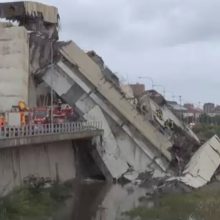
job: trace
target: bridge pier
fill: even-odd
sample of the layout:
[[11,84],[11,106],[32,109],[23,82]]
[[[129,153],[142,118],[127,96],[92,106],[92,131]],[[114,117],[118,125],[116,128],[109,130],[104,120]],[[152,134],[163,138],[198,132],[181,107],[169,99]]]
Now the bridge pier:
[[[106,167],[103,166],[101,156],[96,150],[101,147],[101,142],[102,130],[97,129],[94,127],[88,126],[90,123],[79,124],[71,127],[75,129],[66,131],[64,130],[68,127],[68,130],[71,126],[61,126],[65,129],[58,132],[48,132],[48,130],[43,130],[41,134],[34,134],[29,131],[18,137],[13,136],[7,137],[9,135],[1,136],[0,143],[0,196],[7,193],[17,186],[22,185],[24,178],[33,175],[37,177],[49,178],[52,180],[62,182],[68,181],[77,178],[96,178],[101,177],[105,180],[111,180],[111,176],[109,176]],[[11,131],[14,135],[18,128],[17,128]]]
[[45,144],[41,144],[31,145],[9,148],[5,148],[0,150],[0,195],[8,192],[15,187],[21,185],[25,177],[32,175],[40,177],[49,178],[53,180],[58,180],[62,182],[69,180],[74,179],[76,175],[75,162],[74,152],[72,146],[72,141],[64,141],[60,142],[57,142]]

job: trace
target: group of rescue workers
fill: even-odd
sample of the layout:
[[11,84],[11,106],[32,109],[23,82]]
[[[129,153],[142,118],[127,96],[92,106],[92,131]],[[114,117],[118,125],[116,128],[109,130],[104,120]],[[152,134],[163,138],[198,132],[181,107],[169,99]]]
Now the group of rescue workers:
[[[164,128],[171,129],[169,130],[174,130],[174,128],[175,124],[173,120],[169,119],[167,119],[164,123]],[[161,109],[157,109],[156,112],[156,116],[160,121],[164,121],[163,117],[163,113]]]
[[9,123],[10,119],[10,114],[13,113],[19,118],[19,125],[22,126],[32,124],[49,124],[51,120],[49,119],[51,119],[50,115],[53,114],[53,123],[62,123],[72,121],[76,121],[78,117],[78,115],[74,109],[70,106],[67,104],[63,104],[61,100],[58,100],[56,104],[51,108],[50,106],[44,107],[37,107],[30,109],[28,107],[24,101],[19,101],[18,105],[16,106],[12,106],[12,107],[11,111],[3,113],[0,113],[0,128],[4,128],[6,126],[14,126]]

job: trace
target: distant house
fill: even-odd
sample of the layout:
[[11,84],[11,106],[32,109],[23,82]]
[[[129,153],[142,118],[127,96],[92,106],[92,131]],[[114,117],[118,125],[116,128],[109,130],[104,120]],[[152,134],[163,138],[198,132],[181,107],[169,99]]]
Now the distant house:
[[194,104],[190,103],[185,103],[184,106],[185,108],[190,109],[194,109]]
[[190,103],[186,103],[185,105],[184,103],[184,107],[188,110],[184,113],[184,118],[186,122],[190,123],[194,122],[194,123],[198,121],[199,119],[199,118],[203,112],[203,110],[199,108],[195,107],[194,106],[194,105]]
[[146,85],[137,83],[135,84],[130,84],[129,86],[132,88],[134,97],[138,98],[139,97],[145,92],[145,86]]
[[216,115],[220,115],[220,105],[217,105],[215,108],[215,112],[214,110],[215,114]]
[[167,104],[172,111],[180,118],[182,119],[183,118],[185,113],[187,112],[187,108],[186,108],[183,106],[174,101],[167,101]]
[[213,103],[205,103],[203,106],[204,113],[208,114],[216,112],[215,111],[215,104]]

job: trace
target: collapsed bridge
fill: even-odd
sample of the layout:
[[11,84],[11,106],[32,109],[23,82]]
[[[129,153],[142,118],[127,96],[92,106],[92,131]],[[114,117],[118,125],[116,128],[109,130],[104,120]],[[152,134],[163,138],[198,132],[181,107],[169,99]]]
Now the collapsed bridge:
[[[143,100],[150,110],[151,114],[151,119],[144,113],[138,110],[137,105],[130,102],[122,91],[115,75],[110,69],[105,66],[101,58],[94,53],[85,53],[77,44],[72,41],[68,42],[59,42],[59,16],[58,11],[55,7],[33,2],[16,2],[14,3],[0,3],[0,18],[4,18],[8,21],[0,24],[0,82],[2,83],[0,87],[0,102],[5,104],[0,104],[0,111],[8,111],[14,103],[20,100],[24,100],[30,107],[39,105],[40,99],[51,95],[51,90],[55,92],[54,96],[60,98],[66,103],[76,108],[81,118],[87,121],[101,121],[104,132],[102,140],[102,146],[97,148],[98,153],[110,175],[111,179],[118,179],[130,172],[134,174],[129,177],[131,180],[136,178],[141,172],[151,172],[154,176],[168,174],[172,175],[175,170],[170,168],[170,164],[177,159],[173,151],[174,147],[186,147],[190,149],[199,145],[199,141],[195,134],[179,119],[167,108],[166,104],[161,106],[148,96]],[[171,131],[167,132],[163,129],[165,120],[169,120],[173,121],[186,142],[179,144],[175,139],[176,131]],[[159,119],[156,113],[159,109],[166,119]],[[17,21],[17,26],[9,22]]]

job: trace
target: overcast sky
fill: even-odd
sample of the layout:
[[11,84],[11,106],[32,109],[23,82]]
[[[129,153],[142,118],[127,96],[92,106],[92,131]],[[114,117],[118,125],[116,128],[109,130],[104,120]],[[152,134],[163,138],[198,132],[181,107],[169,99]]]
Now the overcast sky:
[[[184,102],[191,101],[197,103],[211,101],[220,104],[220,0],[42,0],[41,2],[52,4],[58,7],[60,12],[62,29],[60,36],[62,40],[67,40],[71,39],[77,43],[85,50],[93,49],[102,56],[106,63],[114,72],[118,72],[127,80],[132,83],[140,81],[139,76],[145,76],[153,78],[155,84],[160,84],[166,87],[168,97],[177,96],[182,95]],[[146,86],[151,87],[151,80],[145,79]],[[159,86],[158,90],[163,90]]]

